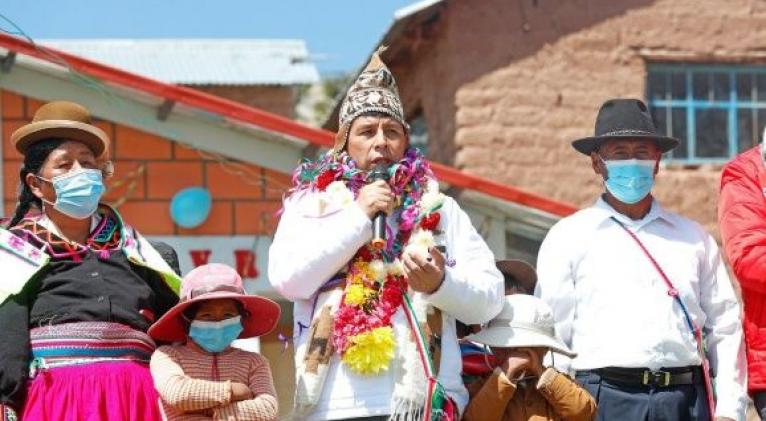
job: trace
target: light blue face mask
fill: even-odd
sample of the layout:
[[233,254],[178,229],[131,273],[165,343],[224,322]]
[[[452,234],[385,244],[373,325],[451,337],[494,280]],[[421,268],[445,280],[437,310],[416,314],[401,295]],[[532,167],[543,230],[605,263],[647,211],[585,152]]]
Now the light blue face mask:
[[42,199],[47,203],[53,206],[53,208],[66,215],[76,219],[84,219],[90,217],[96,210],[105,189],[101,170],[93,169],[76,169],[62,175],[55,177],[49,180],[39,176],[37,177],[43,180],[49,182],[53,185],[56,195],[56,199],[55,203],[51,203]]
[[192,321],[189,330],[189,335],[195,343],[208,352],[214,353],[218,353],[224,350],[239,336],[243,329],[241,322],[241,315],[231,318],[216,322],[196,320]]
[[610,160],[606,161],[601,159],[607,169],[606,189],[617,199],[621,202],[628,204],[634,204],[638,202],[648,195],[654,184],[654,171],[656,164],[656,160],[639,160],[635,159],[623,160]]

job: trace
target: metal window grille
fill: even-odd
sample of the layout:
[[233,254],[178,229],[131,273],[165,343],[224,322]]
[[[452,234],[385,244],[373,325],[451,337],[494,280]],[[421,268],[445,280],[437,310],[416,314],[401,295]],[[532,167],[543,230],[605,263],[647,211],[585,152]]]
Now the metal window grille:
[[653,64],[648,67],[646,96],[655,123],[659,131],[682,140],[680,146],[670,153],[668,158],[673,161],[692,164],[721,163],[759,143],[762,131],[766,122],[766,66],[730,65]]

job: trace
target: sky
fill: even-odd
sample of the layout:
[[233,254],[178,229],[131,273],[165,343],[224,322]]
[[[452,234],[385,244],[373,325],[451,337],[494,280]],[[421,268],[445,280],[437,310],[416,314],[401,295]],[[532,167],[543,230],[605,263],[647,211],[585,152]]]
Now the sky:
[[324,76],[356,70],[368,56],[392,23],[394,11],[418,1],[412,0],[153,0],[1,0],[0,7],[0,29],[6,31],[14,29],[3,17],[9,19],[33,39],[50,38],[238,38],[299,39],[305,40],[318,68]]

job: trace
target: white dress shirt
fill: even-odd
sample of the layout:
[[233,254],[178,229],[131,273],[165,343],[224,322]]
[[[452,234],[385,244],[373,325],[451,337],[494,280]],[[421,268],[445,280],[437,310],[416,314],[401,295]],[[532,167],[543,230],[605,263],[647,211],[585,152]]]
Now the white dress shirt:
[[609,367],[650,368],[696,366],[701,364],[694,336],[686,324],[682,310],[671,296],[661,276],[634,240],[610,217],[614,216],[634,232],[658,263],[678,291],[694,322],[704,330],[712,370],[716,375],[715,386],[718,399],[716,415],[744,421],[746,408],[746,366],[740,315],[741,309],[714,239],[695,222],[662,208],[655,199],[646,217],[635,221],[617,212],[600,197],[594,205],[561,220],[551,228],[541,247],[538,258],[538,283],[535,293],[553,307],[559,335],[579,355],[570,361],[558,356],[556,362],[564,362],[563,369],[574,371]]
[[[308,330],[298,326],[310,326],[314,295],[322,285],[346,265],[358,249],[370,241],[372,236],[372,221],[355,202],[335,212],[326,212],[320,217],[312,216],[315,200],[314,193],[299,193],[285,201],[283,214],[269,252],[268,276],[271,283],[283,296],[295,302],[294,312],[295,352],[296,365],[301,365],[305,353]],[[446,267],[445,277],[439,289],[424,299],[442,311],[441,359],[438,379],[462,412],[469,398],[461,378],[462,359],[456,337],[455,318],[470,324],[486,322],[499,313],[503,302],[503,277],[495,267],[493,254],[473,226],[467,215],[452,198],[447,197],[439,211],[441,218],[439,228],[442,232],[447,258],[454,261],[454,265]],[[379,375],[371,376],[356,374],[340,362],[337,354],[332,358],[319,402],[307,420],[328,420],[385,415],[389,414],[395,380],[391,369]],[[391,319],[395,325],[408,323],[401,309]],[[390,217],[387,224],[396,232],[395,221]]]

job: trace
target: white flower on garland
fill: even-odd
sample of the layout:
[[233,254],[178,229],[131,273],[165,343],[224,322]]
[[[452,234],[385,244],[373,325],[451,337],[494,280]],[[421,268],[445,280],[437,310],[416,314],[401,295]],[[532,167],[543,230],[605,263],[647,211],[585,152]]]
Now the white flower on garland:
[[348,188],[343,181],[334,181],[328,185],[324,192],[327,202],[338,205],[342,207],[346,207],[354,201],[354,197],[352,192]]
[[382,260],[376,259],[369,263],[369,268],[372,272],[376,281],[380,282],[384,281],[388,273],[386,265]]
[[404,250],[405,253],[410,252],[416,252],[424,256],[428,255],[430,250],[435,244],[434,236],[431,231],[418,228],[412,235],[407,245]]
[[387,264],[386,267],[388,274],[392,275],[393,276],[403,276],[404,274],[404,268],[403,264],[400,259],[396,259],[392,262]]
[[445,199],[445,195],[439,192],[439,185],[436,180],[430,179],[428,182],[426,190],[420,201],[420,209],[421,214],[427,214],[442,205]]

